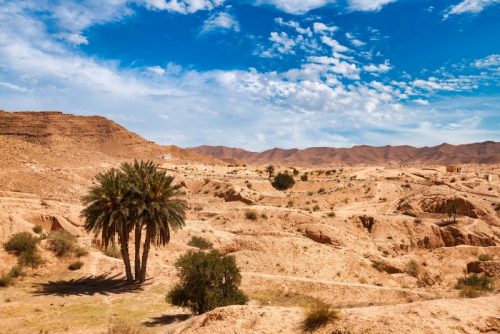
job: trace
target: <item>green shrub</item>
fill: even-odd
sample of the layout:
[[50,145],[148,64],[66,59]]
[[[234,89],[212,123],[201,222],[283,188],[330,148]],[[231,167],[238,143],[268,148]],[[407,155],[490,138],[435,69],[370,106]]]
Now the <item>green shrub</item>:
[[487,254],[480,254],[478,257],[479,260],[482,261],[492,261],[493,259],[493,257],[491,255]]
[[73,270],[78,270],[83,267],[84,263],[81,261],[76,261],[72,263],[68,266],[68,269]]
[[43,228],[39,225],[35,225],[32,230],[33,232],[37,234],[41,234],[43,232]]
[[455,288],[462,290],[460,294],[461,296],[471,298],[478,297],[484,292],[493,291],[493,279],[486,276],[478,276],[477,274],[473,274],[468,276],[458,279]]
[[257,220],[258,216],[256,212],[252,210],[247,210],[245,213],[245,218],[248,220]]
[[313,331],[339,318],[337,311],[330,305],[326,303],[322,302],[317,302],[306,310],[305,319],[303,323],[303,329],[307,331]]
[[9,252],[13,252],[14,254],[19,255],[25,251],[31,251],[36,250],[36,246],[39,240],[39,239],[28,232],[21,232],[15,234],[11,236],[4,246],[5,250]]
[[293,187],[295,183],[293,176],[287,173],[283,173],[279,172],[274,178],[272,184],[273,187],[278,190],[285,190],[289,189]]
[[191,238],[191,239],[188,243],[188,245],[194,247],[204,250],[213,248],[213,244],[209,241],[202,237],[195,236]]
[[41,256],[36,249],[32,250],[27,250],[22,252],[19,256],[18,261],[20,265],[33,268],[36,268],[43,264],[43,260]]
[[221,306],[234,305],[241,305],[246,303],[248,299],[244,293],[238,288],[241,281],[241,275],[239,269],[233,256],[223,256],[216,251],[205,252],[201,251],[194,252],[190,251],[179,258],[175,264],[179,271],[180,282],[167,294],[167,301],[177,306],[187,307],[198,314],[201,314]]
[[54,252],[55,255],[59,257],[63,257],[68,255],[75,250],[76,246],[76,240],[74,236],[67,232],[63,230],[58,230],[54,231],[51,231],[48,236],[48,246],[50,250]]
[[9,274],[11,273],[8,273],[0,275],[0,287],[7,287],[11,285],[13,280],[13,277]]

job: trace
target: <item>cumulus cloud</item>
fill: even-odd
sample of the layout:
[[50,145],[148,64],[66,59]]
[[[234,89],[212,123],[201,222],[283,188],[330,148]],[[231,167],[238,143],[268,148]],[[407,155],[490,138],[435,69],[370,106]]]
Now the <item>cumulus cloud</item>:
[[397,1],[398,0],[348,0],[350,10],[361,11],[377,11],[381,10],[384,6],[390,3]]
[[444,15],[445,19],[452,15],[462,14],[467,13],[479,13],[485,8],[492,5],[500,3],[500,0],[463,0],[463,1],[449,8],[449,9]]
[[500,69],[500,54],[494,54],[484,58],[476,60],[473,65],[478,68],[493,68]]
[[239,31],[240,29],[239,23],[234,16],[227,12],[221,12],[212,15],[205,21],[202,30],[203,33],[207,33],[215,31],[226,31],[228,30]]
[[163,10],[185,14],[192,13],[203,10],[211,10],[224,4],[224,0],[141,0],[147,8],[158,10]]
[[88,42],[87,38],[83,35],[79,33],[60,33],[55,36],[59,39],[64,40],[70,44],[74,46],[82,45],[86,45],[89,43]]

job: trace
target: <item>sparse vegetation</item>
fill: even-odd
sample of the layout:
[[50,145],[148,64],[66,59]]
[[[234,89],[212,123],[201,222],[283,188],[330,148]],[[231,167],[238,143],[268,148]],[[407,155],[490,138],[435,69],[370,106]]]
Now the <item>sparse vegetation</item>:
[[139,327],[135,327],[128,324],[122,321],[118,321],[109,325],[108,329],[107,334],[142,334],[143,332]]
[[120,259],[122,258],[122,254],[120,250],[120,248],[113,244],[109,245],[108,246],[108,247],[103,248],[103,253],[107,256],[115,258]]
[[14,253],[15,255],[19,255],[23,252],[36,250],[37,243],[39,242],[39,239],[28,232],[20,232],[11,236],[8,240],[4,245],[4,249],[8,252]]
[[421,272],[421,270],[420,266],[417,261],[413,260],[411,260],[407,263],[406,268],[406,272],[410,275],[414,277],[418,278]]
[[253,220],[253,221],[257,220],[258,216],[257,212],[256,212],[253,210],[247,210],[245,213],[245,218],[248,220]]
[[66,231],[62,230],[50,231],[47,239],[49,248],[56,256],[60,257],[64,257],[69,255],[75,251],[76,247],[76,241],[75,237]]
[[289,189],[293,187],[295,183],[293,176],[287,173],[283,173],[279,172],[274,178],[272,182],[272,185],[275,189],[280,190],[285,190]]
[[480,254],[478,257],[479,261],[491,261],[493,260],[493,256],[492,256],[488,254]]
[[180,282],[167,294],[167,301],[177,306],[187,307],[198,314],[204,313],[218,307],[237,304],[245,304],[248,299],[246,296],[238,287],[241,281],[241,276],[234,257],[230,256],[223,256],[216,251],[205,252],[203,251],[194,252],[190,251],[179,258],[175,264],[179,271]]
[[330,305],[324,302],[318,302],[306,309],[305,318],[303,324],[303,329],[307,331],[313,331],[330,323],[339,318],[338,312]]
[[18,261],[20,265],[33,268],[36,268],[43,264],[43,260],[41,256],[36,249],[32,249],[24,251],[19,255]]
[[188,243],[189,246],[195,247],[200,249],[205,250],[213,248],[213,244],[209,241],[202,237],[195,236],[194,235]]
[[486,276],[480,276],[476,274],[474,274],[458,279],[455,288],[461,290],[460,294],[462,297],[473,298],[477,297],[481,295],[485,292],[492,291],[493,289],[493,279]]
[[304,182],[307,181],[308,181],[308,175],[305,173],[300,176],[300,180]]
[[32,230],[33,232],[37,234],[41,234],[43,232],[43,228],[39,225],[35,225]]
[[0,287],[7,287],[11,285],[13,281],[13,277],[9,274],[11,273],[5,273],[0,275]]
[[337,214],[333,211],[331,211],[327,213],[327,216],[331,218],[335,217],[336,215]]
[[68,267],[69,270],[78,270],[82,268],[84,264],[82,261],[74,261],[76,262],[72,262]]

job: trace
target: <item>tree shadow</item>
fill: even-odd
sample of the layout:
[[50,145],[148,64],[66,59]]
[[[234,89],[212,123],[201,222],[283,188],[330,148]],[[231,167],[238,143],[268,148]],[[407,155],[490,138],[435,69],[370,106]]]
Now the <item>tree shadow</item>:
[[150,283],[131,283],[119,274],[112,276],[109,273],[97,276],[90,276],[69,280],[50,281],[46,283],[34,284],[36,290],[33,295],[51,295],[66,296],[75,295],[79,296],[86,295],[88,296],[96,294],[106,295],[113,294],[119,294],[133,292],[143,291],[143,287]]
[[167,314],[156,317],[154,317],[147,321],[143,322],[143,324],[147,327],[154,327],[163,325],[167,325],[176,322],[184,321],[188,319],[194,315],[190,314],[184,313],[186,314],[175,314],[173,315]]

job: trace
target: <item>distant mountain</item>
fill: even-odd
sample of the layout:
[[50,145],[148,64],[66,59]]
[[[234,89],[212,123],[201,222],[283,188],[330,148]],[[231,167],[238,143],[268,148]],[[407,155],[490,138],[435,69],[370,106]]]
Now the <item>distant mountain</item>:
[[237,148],[232,148],[221,146],[203,146],[188,148],[190,151],[224,160],[235,159],[247,164],[275,164],[301,166],[353,165],[396,164],[449,164],[460,163],[475,164],[500,163],[500,142],[487,141],[487,142],[459,145],[442,144],[438,146],[417,148],[410,146],[391,146],[375,147],[362,145],[348,148],[315,147],[304,149],[282,149],[276,148],[262,152],[252,152]]
[[42,163],[48,166],[73,165],[85,164],[89,162],[103,162],[116,159],[153,159],[168,155],[177,160],[210,163],[221,163],[223,162],[210,156],[204,156],[176,146],[163,146],[147,140],[106,118],[99,116],[79,116],[57,112],[8,112],[0,110],[0,165],[12,166],[33,161]]

